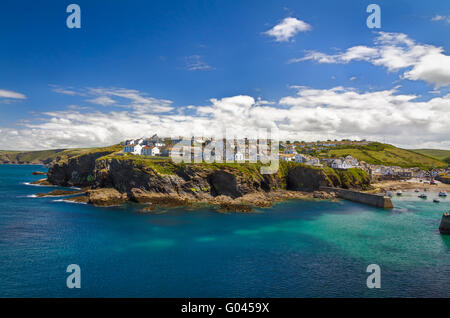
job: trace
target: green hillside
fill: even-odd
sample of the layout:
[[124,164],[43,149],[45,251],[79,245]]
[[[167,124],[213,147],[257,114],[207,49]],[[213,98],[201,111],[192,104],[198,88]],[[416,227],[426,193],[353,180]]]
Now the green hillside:
[[0,151],[0,163],[9,163],[32,164],[46,164],[52,161],[57,160],[65,160],[72,157],[83,154],[91,152],[106,150],[117,151],[121,150],[123,147],[119,145],[112,146],[103,148],[84,148],[62,149],[35,151]]
[[449,164],[450,164],[450,150],[429,149],[428,149],[413,149],[412,151],[431,157],[436,159],[444,161]]
[[418,152],[399,148],[391,145],[374,142],[364,146],[358,145],[348,145],[336,147],[330,150],[325,150],[321,152],[321,157],[327,157],[332,158],[343,157],[350,155],[359,160],[372,164],[405,167],[418,167],[423,169],[440,168],[448,167],[448,164],[440,160]]

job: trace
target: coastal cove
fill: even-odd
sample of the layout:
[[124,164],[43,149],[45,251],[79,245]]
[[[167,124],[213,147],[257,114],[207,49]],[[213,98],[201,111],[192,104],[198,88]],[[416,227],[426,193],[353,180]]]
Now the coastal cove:
[[[414,193],[405,193],[400,197],[394,197],[395,208],[391,210],[379,209],[343,200],[333,201],[292,200],[279,203],[267,208],[256,208],[254,213],[219,213],[207,207],[191,210],[180,208],[167,209],[161,214],[140,212],[141,204],[128,203],[115,207],[95,207],[91,205],[62,202],[60,198],[51,197],[37,198],[36,194],[66,188],[28,185],[43,176],[32,176],[32,171],[43,170],[43,166],[0,165],[0,265],[2,269],[0,279],[0,296],[101,297],[297,297],[450,297],[450,237],[439,235],[438,228],[442,212],[450,209],[448,198],[437,204],[419,199]],[[366,288],[366,266],[374,263],[382,268],[382,288],[377,291]],[[72,291],[66,287],[66,267],[70,264],[79,264],[82,272],[82,289]]]

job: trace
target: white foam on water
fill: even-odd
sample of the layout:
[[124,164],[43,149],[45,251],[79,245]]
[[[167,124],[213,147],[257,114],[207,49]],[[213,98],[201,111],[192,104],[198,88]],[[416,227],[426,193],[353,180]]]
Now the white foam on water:
[[45,185],[37,184],[33,184],[29,182],[23,182],[22,184],[30,186],[43,187],[58,187],[54,185]]
[[88,204],[85,202],[80,202],[70,201],[63,199],[58,199],[56,200],[52,200],[52,202],[63,202],[67,203],[80,204]]

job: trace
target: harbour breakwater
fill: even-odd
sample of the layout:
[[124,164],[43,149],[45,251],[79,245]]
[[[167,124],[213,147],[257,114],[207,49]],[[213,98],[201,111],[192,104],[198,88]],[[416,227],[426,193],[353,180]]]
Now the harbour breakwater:
[[391,198],[384,196],[375,194],[371,194],[358,191],[351,190],[331,187],[321,187],[320,190],[329,192],[333,192],[340,198],[372,206],[380,208],[389,209],[394,208]]
[[443,234],[450,235],[450,214],[448,213],[444,213],[442,217],[441,222],[439,228],[440,233]]

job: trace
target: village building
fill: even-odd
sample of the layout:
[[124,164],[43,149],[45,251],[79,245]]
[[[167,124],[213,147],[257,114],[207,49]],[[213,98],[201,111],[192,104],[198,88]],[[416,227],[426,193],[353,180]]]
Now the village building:
[[160,154],[160,149],[158,147],[154,146],[144,146],[141,153],[142,155],[151,156],[155,156]]
[[139,144],[134,144],[130,145],[126,145],[124,148],[124,153],[131,153],[135,155],[140,155],[142,151],[143,146]]
[[235,161],[244,161],[244,154],[241,152],[236,152],[235,156],[234,157]]
[[285,147],[284,154],[295,154],[296,152],[294,148],[295,147],[289,146],[286,148]]
[[298,163],[306,163],[304,162],[308,161],[308,157],[304,155],[300,154],[296,154],[294,158],[294,161]]
[[293,154],[279,154],[279,157],[281,161],[294,161],[295,159],[295,155]]

